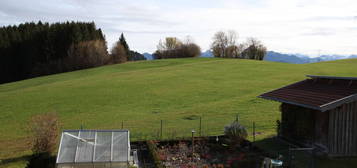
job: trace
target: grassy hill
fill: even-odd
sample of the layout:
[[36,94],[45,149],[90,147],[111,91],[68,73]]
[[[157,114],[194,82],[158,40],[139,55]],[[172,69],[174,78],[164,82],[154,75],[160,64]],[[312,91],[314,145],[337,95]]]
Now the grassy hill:
[[[0,159],[20,157],[30,153],[26,141],[26,126],[30,117],[36,114],[56,111],[59,115],[64,129],[79,129],[82,124],[85,129],[119,129],[124,121],[124,128],[130,129],[132,139],[149,139],[157,137],[160,126],[160,120],[163,120],[164,128],[164,138],[189,135],[192,129],[198,130],[199,117],[202,117],[202,131],[204,135],[213,135],[222,133],[224,125],[229,124],[239,114],[240,121],[250,129],[253,121],[256,122],[259,139],[271,136],[275,131],[275,121],[279,118],[278,103],[255,98],[261,93],[304,79],[306,74],[321,75],[356,76],[357,59],[299,65],[260,61],[233,59],[194,58],[192,59],[175,59],[137,62],[107,66],[31,79],[18,82],[0,85]],[[6,166],[15,166],[19,164],[10,165]]]

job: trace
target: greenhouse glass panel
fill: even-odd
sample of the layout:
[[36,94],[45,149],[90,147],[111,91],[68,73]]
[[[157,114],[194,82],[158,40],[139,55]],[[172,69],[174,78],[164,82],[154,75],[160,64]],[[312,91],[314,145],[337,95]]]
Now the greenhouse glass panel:
[[[126,134],[123,132],[113,132],[113,160],[111,161],[123,161],[128,160],[129,155],[128,150],[129,147],[127,141],[128,143],[128,134]],[[120,143],[122,142],[127,142],[125,143]]]
[[112,149],[111,151],[112,141],[112,132],[97,132],[96,144],[94,161],[97,162],[106,162],[111,161],[111,155]]
[[66,132],[62,134],[61,142],[58,156],[57,161],[57,162],[64,163],[71,163],[75,161],[76,147],[77,147],[78,139],[74,138],[78,136],[78,132]]
[[95,133],[97,132],[91,131],[80,131],[79,134],[79,140],[77,148],[76,157],[75,163],[76,162],[91,162],[93,158],[94,145],[95,141]]

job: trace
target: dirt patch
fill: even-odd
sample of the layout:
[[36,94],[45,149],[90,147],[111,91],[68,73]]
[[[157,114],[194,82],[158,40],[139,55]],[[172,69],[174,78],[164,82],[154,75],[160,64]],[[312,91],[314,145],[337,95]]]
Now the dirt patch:
[[195,115],[189,115],[191,116],[186,116],[182,118],[185,120],[196,120],[200,118],[199,116]]

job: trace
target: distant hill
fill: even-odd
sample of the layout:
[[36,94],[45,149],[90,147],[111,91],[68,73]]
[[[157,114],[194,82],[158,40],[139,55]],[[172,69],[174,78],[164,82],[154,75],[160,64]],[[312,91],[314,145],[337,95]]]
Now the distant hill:
[[299,56],[290,54],[284,54],[272,51],[268,51],[266,56],[264,58],[265,61],[281,62],[288,63],[300,64],[309,63],[311,62],[310,58],[308,56],[300,55]]
[[141,55],[145,55],[143,56],[148,60],[153,60],[153,55],[149,53],[146,52]]
[[200,57],[213,57],[213,53],[209,50],[208,50],[204,52],[202,52]]

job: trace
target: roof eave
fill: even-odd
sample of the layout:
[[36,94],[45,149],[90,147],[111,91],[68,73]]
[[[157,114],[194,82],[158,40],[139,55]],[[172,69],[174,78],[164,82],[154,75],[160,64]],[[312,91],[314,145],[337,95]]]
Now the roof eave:
[[347,103],[350,103],[357,100],[357,94],[355,94],[342,98],[320,106],[324,111],[330,110]]
[[324,112],[335,108],[347,103],[354,102],[352,101],[357,101],[357,94],[356,94],[346,97],[342,98],[326,104],[319,106],[314,106],[298,103],[290,101],[289,101],[282,99],[272,97],[260,95],[259,98],[262,98],[275,101],[291,104],[303,107],[312,109],[317,110]]
[[285,103],[299,106],[312,109],[322,111],[322,112],[327,111],[322,108],[321,107],[308,105],[294,102],[285,100],[283,99],[276,98],[267,96],[266,96],[261,95],[257,97],[262,98],[275,101],[281,102]]
[[314,78],[326,79],[330,79],[335,80],[333,79],[342,80],[357,80],[357,77],[345,77],[331,76],[325,76],[311,75],[307,75],[305,76],[313,79]]

